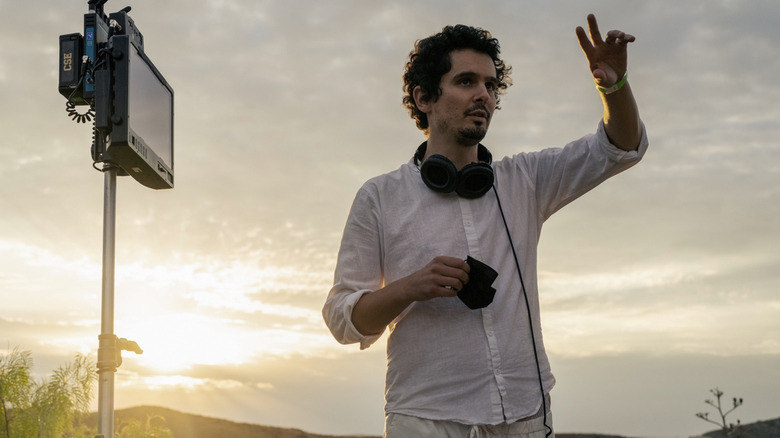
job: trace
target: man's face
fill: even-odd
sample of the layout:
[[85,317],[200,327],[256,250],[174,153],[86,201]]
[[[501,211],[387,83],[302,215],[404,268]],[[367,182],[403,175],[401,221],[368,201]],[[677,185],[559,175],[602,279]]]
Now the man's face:
[[498,84],[495,65],[489,55],[469,49],[464,49],[451,52],[452,69],[442,77],[440,82],[441,94],[436,101],[429,100],[425,104],[425,109],[421,108],[427,115],[429,123],[429,135],[443,137],[465,146],[473,146],[480,142],[485,136],[496,107]]

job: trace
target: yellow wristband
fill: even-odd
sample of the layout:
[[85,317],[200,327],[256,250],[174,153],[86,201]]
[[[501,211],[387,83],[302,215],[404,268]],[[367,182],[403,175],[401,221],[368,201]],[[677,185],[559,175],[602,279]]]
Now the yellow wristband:
[[602,93],[607,95],[615,92],[621,89],[627,82],[627,71],[626,73],[620,81],[612,86],[608,88],[605,88],[597,86],[597,89]]

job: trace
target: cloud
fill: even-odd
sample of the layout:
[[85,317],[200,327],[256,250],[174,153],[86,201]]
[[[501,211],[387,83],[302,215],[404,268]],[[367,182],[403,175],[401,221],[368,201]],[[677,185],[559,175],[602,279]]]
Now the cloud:
[[[766,270],[774,269],[776,259],[762,260],[740,259],[736,257],[703,257],[696,259],[668,259],[660,264],[651,261],[620,266],[609,265],[600,271],[572,273],[541,271],[540,279],[546,343],[553,354],[565,356],[585,356],[609,353],[738,355],[743,354],[778,354],[780,345],[773,337],[776,310],[779,304],[766,279],[772,276]],[[732,345],[727,349],[721,348],[723,344]]]
[[[144,377],[128,373],[123,374],[120,387],[144,387],[151,391],[180,390],[186,392],[220,390],[231,391],[242,387],[242,383],[234,380],[225,380],[201,379],[180,375],[158,375]],[[266,384],[258,384],[255,386],[261,389],[266,389],[273,386]]]

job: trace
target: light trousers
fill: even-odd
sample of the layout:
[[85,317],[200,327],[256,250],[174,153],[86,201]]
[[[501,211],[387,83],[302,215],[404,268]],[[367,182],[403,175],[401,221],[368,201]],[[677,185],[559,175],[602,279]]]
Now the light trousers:
[[[544,417],[538,417],[509,424],[489,425],[467,425],[449,421],[429,420],[411,416],[390,413],[386,416],[384,438],[496,438],[503,437],[526,438],[545,438],[548,430],[544,422]],[[547,418],[547,424],[552,430],[552,415],[548,411]],[[554,438],[554,432],[549,437]]]

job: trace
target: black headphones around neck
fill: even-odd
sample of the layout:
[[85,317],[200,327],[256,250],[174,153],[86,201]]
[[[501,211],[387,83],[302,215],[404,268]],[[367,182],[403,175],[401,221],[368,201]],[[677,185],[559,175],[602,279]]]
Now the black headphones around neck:
[[478,146],[478,162],[471,163],[458,170],[450,160],[442,155],[436,154],[429,157],[423,161],[427,147],[427,140],[419,146],[414,156],[414,163],[419,166],[422,179],[429,188],[440,193],[447,193],[456,192],[459,196],[469,199],[479,198],[489,191],[494,181],[493,168],[489,165],[492,161],[492,155],[487,148],[480,144]]

